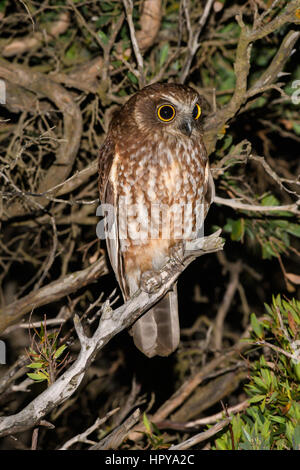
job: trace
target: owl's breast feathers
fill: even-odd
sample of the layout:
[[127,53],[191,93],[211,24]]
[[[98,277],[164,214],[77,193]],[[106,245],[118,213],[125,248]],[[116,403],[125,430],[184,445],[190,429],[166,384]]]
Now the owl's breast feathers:
[[198,139],[193,137],[179,140],[172,136],[168,136],[162,140],[154,139],[149,139],[142,141],[133,137],[119,142],[115,145],[115,152],[108,179],[114,187],[115,193],[119,196],[128,197],[128,204],[135,204],[142,200],[147,204],[155,203],[166,204],[187,203],[196,199],[202,198],[207,160],[206,152],[203,143]]
[[[122,232],[119,248],[122,252],[125,273],[138,269],[137,278],[144,270],[159,269],[168,257],[170,247],[180,239],[180,229],[184,228],[187,232],[195,229],[197,212],[204,205],[209,170],[205,148],[201,140],[194,137],[179,140],[172,136],[162,139],[146,139],[142,142],[131,135],[126,140],[119,140],[115,147],[107,181],[114,195],[109,201],[117,206],[118,230]],[[181,215],[176,219],[174,210],[179,208]],[[187,207],[187,213],[183,214],[183,207]],[[176,228],[176,223],[181,226]]]

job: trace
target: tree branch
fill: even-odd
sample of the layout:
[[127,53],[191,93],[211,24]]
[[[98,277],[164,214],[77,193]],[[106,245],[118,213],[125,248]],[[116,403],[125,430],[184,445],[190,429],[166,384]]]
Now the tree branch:
[[222,421],[216,424],[206,431],[200,433],[193,436],[187,440],[182,442],[181,443],[176,445],[172,445],[169,449],[170,450],[186,450],[190,448],[199,443],[204,441],[218,433],[221,430],[228,425],[232,418],[227,418]]
[[300,204],[300,200],[295,203],[285,205],[277,206],[268,206],[258,205],[246,204],[235,199],[222,198],[215,195],[214,203],[223,205],[237,209],[248,211],[261,212],[270,212],[287,211],[292,213],[296,215],[300,215],[299,204]]
[[214,150],[218,133],[221,132],[227,122],[237,113],[248,98],[258,93],[263,82],[269,86],[276,82],[278,77],[278,73],[283,69],[291,54],[295,44],[299,37],[300,33],[291,30],[284,39],[278,52],[268,68],[247,93],[247,83],[250,67],[250,57],[251,47],[254,42],[272,33],[282,26],[287,23],[298,23],[296,12],[300,4],[299,0],[295,0],[290,2],[286,9],[282,14],[275,17],[271,22],[257,28],[251,29],[244,24],[240,14],[236,18],[241,30],[236,52],[236,58],[234,67],[236,78],[236,83],[233,95],[229,103],[215,113],[210,114],[206,119],[204,125],[204,141],[209,154]]
[[[40,183],[37,189],[37,193],[42,193],[52,187],[63,181],[68,177],[74,162],[80,143],[82,131],[82,117],[79,106],[75,103],[70,93],[60,85],[54,82],[47,76],[39,72],[36,72],[27,67],[14,64],[0,58],[0,78],[20,86],[35,93],[40,97],[46,98],[52,101],[63,114],[64,135],[56,155],[56,161],[48,170],[45,177]],[[10,218],[24,213],[24,208],[18,203],[10,205],[9,212]],[[48,202],[48,199],[40,198],[38,203],[45,206]],[[30,195],[25,198],[30,202]]]
[[107,273],[105,258],[101,257],[98,261],[84,270],[75,272],[53,282],[35,291],[33,291],[24,297],[0,309],[0,334],[9,326],[15,323],[27,313],[38,307],[48,304],[55,301],[97,280],[99,276]]
[[133,4],[132,0],[123,0],[124,7],[126,12],[126,16],[130,32],[130,36],[138,67],[138,76],[140,89],[144,87],[146,83],[145,80],[143,60],[140,50],[134,26],[132,14],[133,12]]
[[[113,311],[107,301],[104,306],[98,327],[91,338],[86,337],[77,314],[74,319],[75,328],[81,344],[81,348],[78,358],[62,376],[21,411],[14,415],[0,418],[0,436],[23,431],[35,425],[48,413],[71,396],[79,386],[88,368],[95,358],[98,352],[118,333],[128,327],[165,295],[186,267],[197,257],[221,250],[223,246],[223,241],[219,236],[221,232],[220,230],[209,236],[196,240],[191,243],[187,242],[182,259],[178,262],[175,258],[171,258],[159,272],[162,283],[155,291],[150,293],[140,290],[125,304]],[[178,256],[182,253],[178,250]]]

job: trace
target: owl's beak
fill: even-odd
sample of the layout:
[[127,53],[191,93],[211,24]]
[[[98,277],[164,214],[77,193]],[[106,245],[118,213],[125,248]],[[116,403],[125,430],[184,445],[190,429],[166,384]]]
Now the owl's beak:
[[190,137],[193,129],[192,123],[193,124],[190,118],[186,117],[181,122],[179,126],[180,131],[187,136]]

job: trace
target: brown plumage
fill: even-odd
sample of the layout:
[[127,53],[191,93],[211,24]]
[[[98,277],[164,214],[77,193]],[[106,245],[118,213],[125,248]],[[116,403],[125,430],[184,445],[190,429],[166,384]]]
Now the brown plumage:
[[[125,301],[139,288],[141,276],[145,271],[159,270],[170,256],[170,249],[182,240],[195,238],[191,231],[195,231],[199,208],[204,208],[202,222],[213,198],[214,187],[202,138],[201,127],[201,98],[195,90],[183,85],[158,83],[146,87],[131,97],[112,120],[106,139],[100,151],[99,162],[99,189],[101,202],[112,205],[115,210],[115,223],[107,240],[108,253]],[[137,347],[149,357],[156,355],[167,356],[177,348],[179,341],[179,325],[177,307],[177,294],[175,285],[174,290],[170,292],[136,322],[132,328],[133,338]],[[189,207],[182,219],[172,215],[174,207]],[[165,231],[167,221],[171,220],[170,229]],[[180,230],[185,232],[180,236]]]

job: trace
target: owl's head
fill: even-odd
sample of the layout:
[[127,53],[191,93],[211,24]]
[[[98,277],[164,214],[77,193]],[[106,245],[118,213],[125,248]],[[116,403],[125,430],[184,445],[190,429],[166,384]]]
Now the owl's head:
[[198,93],[193,89],[187,86],[173,83],[157,83],[148,86],[138,92],[126,103],[125,107],[133,120],[132,124],[136,126],[140,132],[152,136],[170,134],[180,138],[198,134],[201,132],[202,101]]

